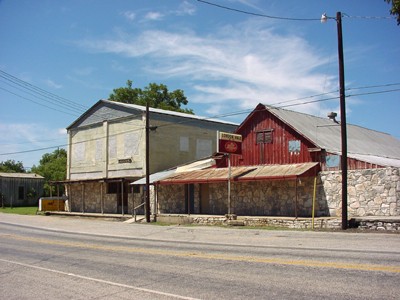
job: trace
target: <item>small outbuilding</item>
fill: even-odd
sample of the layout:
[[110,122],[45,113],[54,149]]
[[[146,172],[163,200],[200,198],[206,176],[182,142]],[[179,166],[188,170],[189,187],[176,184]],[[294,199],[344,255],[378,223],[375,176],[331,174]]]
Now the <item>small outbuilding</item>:
[[16,206],[33,206],[38,205],[38,200],[43,193],[44,177],[37,174],[31,173],[0,173],[0,198],[2,207],[7,206],[15,207]]

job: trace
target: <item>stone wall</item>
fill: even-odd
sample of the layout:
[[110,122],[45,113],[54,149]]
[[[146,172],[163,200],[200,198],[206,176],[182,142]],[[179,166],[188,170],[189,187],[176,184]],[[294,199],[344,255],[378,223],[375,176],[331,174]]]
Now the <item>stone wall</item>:
[[[312,204],[314,185],[314,177],[297,179],[297,187],[295,180],[256,181],[250,182],[233,182],[231,186],[231,213],[243,216],[273,216],[312,217]],[[348,174],[348,211],[349,217],[364,216],[400,216],[400,168],[382,168],[380,169],[350,170]],[[315,208],[315,217],[321,217],[328,216],[337,217],[341,216],[341,171],[326,171],[320,173],[317,182],[317,190]],[[200,184],[194,184],[194,202],[194,214],[225,215],[228,211],[227,183],[209,183],[209,194],[208,211],[201,210],[200,199]],[[185,213],[185,185],[159,185],[158,200],[159,213],[167,213],[178,214]]]
[[[349,217],[378,216],[400,216],[400,168],[379,168],[381,169],[348,170],[348,213]],[[321,180],[318,193],[319,201],[327,203],[330,216],[341,216],[341,171],[334,171],[332,172],[327,171],[319,173]]]
[[[297,188],[295,180],[258,181],[248,182],[232,182],[231,187],[231,212],[238,215],[255,216],[272,216],[311,217],[314,179],[312,178],[304,178],[297,181]],[[223,215],[228,213],[228,206],[227,183],[209,183],[208,211],[202,210],[200,203],[200,184],[194,184],[194,211],[190,213],[199,214]],[[158,203],[159,213],[166,213],[179,214],[186,213],[185,196],[185,185],[164,185],[159,187],[158,196]],[[326,202],[316,202],[316,215],[326,215],[327,207]]]
[[[110,213],[115,214],[122,213],[122,210],[117,208],[117,194],[106,194],[106,184],[99,182],[87,182],[80,184],[71,184],[67,186],[68,205],[71,212],[102,213]],[[124,214],[131,214],[132,212],[134,194],[129,193],[127,206],[124,206]]]

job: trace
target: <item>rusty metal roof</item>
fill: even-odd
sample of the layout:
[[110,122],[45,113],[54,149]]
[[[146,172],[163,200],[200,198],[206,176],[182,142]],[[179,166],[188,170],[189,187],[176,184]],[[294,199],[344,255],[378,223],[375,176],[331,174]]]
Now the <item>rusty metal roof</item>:
[[[265,165],[241,167],[231,167],[231,181],[243,181],[277,179],[282,179],[295,178],[304,174],[308,171],[316,167],[319,163],[304,163],[300,164],[280,165]],[[159,184],[179,184],[198,183],[221,182],[227,181],[229,169],[227,168],[212,168],[208,169],[179,173],[172,175],[157,182]]]
[[277,179],[282,179],[298,177],[304,174],[315,167],[320,164],[317,162],[313,162],[311,163],[292,164],[284,165],[267,165],[257,166],[257,168],[245,174],[242,174],[239,179],[240,181],[249,180]]

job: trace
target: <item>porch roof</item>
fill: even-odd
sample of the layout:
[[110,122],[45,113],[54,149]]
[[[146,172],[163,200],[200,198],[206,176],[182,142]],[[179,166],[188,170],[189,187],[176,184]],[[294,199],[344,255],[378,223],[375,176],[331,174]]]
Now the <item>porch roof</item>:
[[[283,165],[269,165],[247,166],[231,167],[231,181],[244,181],[267,180],[275,180],[294,179],[301,176],[310,176],[316,174],[316,169],[319,163],[315,162],[307,163]],[[177,173],[160,180],[155,183],[158,184],[180,184],[199,183],[222,182],[226,182],[228,179],[229,168],[210,168],[208,169],[178,173]]]

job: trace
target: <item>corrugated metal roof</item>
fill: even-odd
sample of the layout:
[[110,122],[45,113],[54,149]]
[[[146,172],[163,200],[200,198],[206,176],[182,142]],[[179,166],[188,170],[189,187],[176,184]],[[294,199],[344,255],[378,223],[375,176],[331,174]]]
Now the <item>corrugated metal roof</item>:
[[0,175],[0,177],[7,178],[22,178],[39,179],[43,179],[45,178],[37,174],[33,173],[7,173],[1,172]]
[[[340,125],[335,123],[327,118],[318,117],[298,112],[272,107],[265,105],[266,109],[283,121],[291,126],[301,134],[321,148],[329,152],[341,154],[341,130]],[[364,155],[366,158],[371,157],[391,158],[395,160],[400,160],[400,141],[387,133],[380,132],[355,125],[347,124],[347,140],[348,156],[354,158],[358,155]]]
[[[175,173],[179,173],[198,170],[209,168],[215,165],[215,159],[211,158],[206,158],[204,159],[203,159],[192,162],[178,166],[178,167],[166,170],[151,174],[149,177],[149,184],[154,184],[154,183],[172,175]],[[145,177],[131,183],[133,185],[142,185],[146,184],[146,179]]]
[[367,162],[381,166],[394,167],[399,167],[400,169],[400,159],[397,159],[382,157],[371,155],[351,154],[353,155],[347,155],[350,157],[358,160]]
[[[231,167],[231,180],[236,181],[261,180],[294,178],[300,176],[318,165],[318,163],[304,163],[300,164],[280,165],[268,165],[245,167]],[[197,183],[220,182],[228,181],[228,176],[229,168],[212,168],[203,170],[180,173],[172,175],[157,182],[160,184],[174,184]]]
[[[153,184],[153,183],[163,179],[175,173],[176,171],[176,169],[170,169],[172,170],[168,170],[155,173],[150,175],[149,178],[149,184]],[[145,185],[146,183],[146,177],[145,177],[131,183],[131,185]]]
[[278,178],[291,178],[295,177],[300,176],[318,165],[320,163],[314,162],[312,163],[307,163],[284,165],[268,165],[258,166],[257,169],[253,170],[248,173],[242,175],[239,179],[240,181],[247,180],[256,180]]
[[[229,121],[210,118],[203,117],[195,115],[179,112],[166,110],[155,108],[149,107],[149,112],[157,113],[162,114],[181,117],[186,118],[194,119],[203,121],[207,121],[221,123],[232,125],[238,125],[237,123],[229,122]],[[131,108],[145,112],[147,107],[138,105],[119,102],[107,100],[100,100],[106,103],[110,103],[115,105],[119,105],[125,107]]]
[[[147,111],[145,106],[136,105],[107,100],[100,100],[95,104],[77,119],[73,123],[66,128],[69,129],[73,127],[88,117],[91,113],[97,109],[102,105],[108,105],[116,107],[120,106],[119,107],[131,110],[142,112]],[[238,126],[238,124],[224,120],[215,119],[203,117],[196,115],[166,110],[154,108],[149,107],[149,112],[159,114],[178,117],[196,120],[200,121],[218,123],[227,125]],[[111,117],[110,113],[102,115],[97,113],[96,116],[96,123],[103,122],[103,120],[107,120]],[[118,115],[114,117],[119,117]]]

